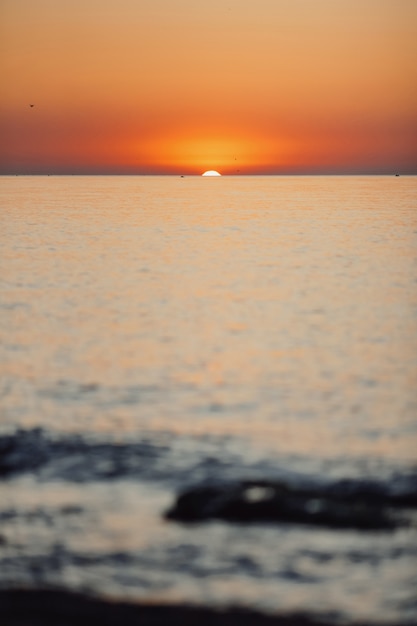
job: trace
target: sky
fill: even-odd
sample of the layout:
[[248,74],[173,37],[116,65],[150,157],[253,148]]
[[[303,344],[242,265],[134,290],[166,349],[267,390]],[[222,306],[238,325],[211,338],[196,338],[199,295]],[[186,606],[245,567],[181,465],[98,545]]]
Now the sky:
[[417,174],[417,0],[0,0],[0,173],[199,174],[211,168],[225,174],[377,174],[394,173]]

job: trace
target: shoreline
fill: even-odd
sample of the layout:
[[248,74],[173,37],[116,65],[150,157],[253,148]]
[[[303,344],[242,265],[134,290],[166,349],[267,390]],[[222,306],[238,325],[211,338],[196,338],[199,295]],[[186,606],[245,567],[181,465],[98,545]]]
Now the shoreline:
[[[188,626],[337,626],[340,622],[319,619],[302,614],[274,615],[265,614],[249,609],[233,607],[222,610],[207,607],[182,604],[153,604],[112,601],[70,591],[47,589],[15,589],[0,591],[0,623],[4,626],[92,626],[96,624],[102,626],[164,626],[171,623]],[[351,626],[378,626],[374,623],[355,622]]]

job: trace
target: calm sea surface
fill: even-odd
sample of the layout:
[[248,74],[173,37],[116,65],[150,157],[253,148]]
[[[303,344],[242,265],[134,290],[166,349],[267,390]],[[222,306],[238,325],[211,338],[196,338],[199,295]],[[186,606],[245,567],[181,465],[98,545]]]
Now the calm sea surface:
[[128,599],[244,605],[275,613],[297,610],[344,619],[395,620],[404,625],[416,620],[417,524],[389,532],[370,533],[303,526],[227,525],[219,522],[185,527],[162,519],[178,490],[203,481],[249,478],[285,478],[302,483],[343,479],[376,480],[395,489],[417,478],[417,183],[416,177],[1,177],[0,404],[0,448],[8,457],[8,468],[0,467],[0,587],[54,585]]

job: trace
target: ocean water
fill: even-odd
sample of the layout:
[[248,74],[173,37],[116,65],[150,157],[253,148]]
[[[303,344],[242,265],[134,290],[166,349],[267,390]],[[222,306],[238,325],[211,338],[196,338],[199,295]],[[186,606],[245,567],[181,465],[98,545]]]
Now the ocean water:
[[226,524],[219,521],[188,526],[166,521],[163,516],[178,491],[190,485],[245,479],[279,479],[302,485],[331,483],[339,480],[371,481],[390,491],[417,489],[417,179],[413,177],[29,177],[0,178],[1,233],[0,348],[0,588],[52,586],[129,600],[248,606],[270,613],[301,611],[335,620],[410,623],[417,622],[417,519],[411,512],[408,524],[391,531],[365,532],[291,524]]

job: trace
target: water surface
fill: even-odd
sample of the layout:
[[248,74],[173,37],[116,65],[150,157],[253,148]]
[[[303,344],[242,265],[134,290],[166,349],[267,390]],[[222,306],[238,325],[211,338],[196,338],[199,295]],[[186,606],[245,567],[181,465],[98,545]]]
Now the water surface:
[[328,481],[344,478],[370,479],[394,486],[415,480],[417,440],[417,180],[413,177],[3,177],[1,181],[1,429],[3,448],[11,435],[17,450],[12,472],[0,480],[0,586],[54,584],[124,598],[249,605],[276,613],[300,608],[345,619],[398,620],[405,624],[415,618],[416,528],[374,534],[290,526],[245,528],[216,523],[188,528],[164,522],[161,515],[179,488],[201,481],[260,477]]

